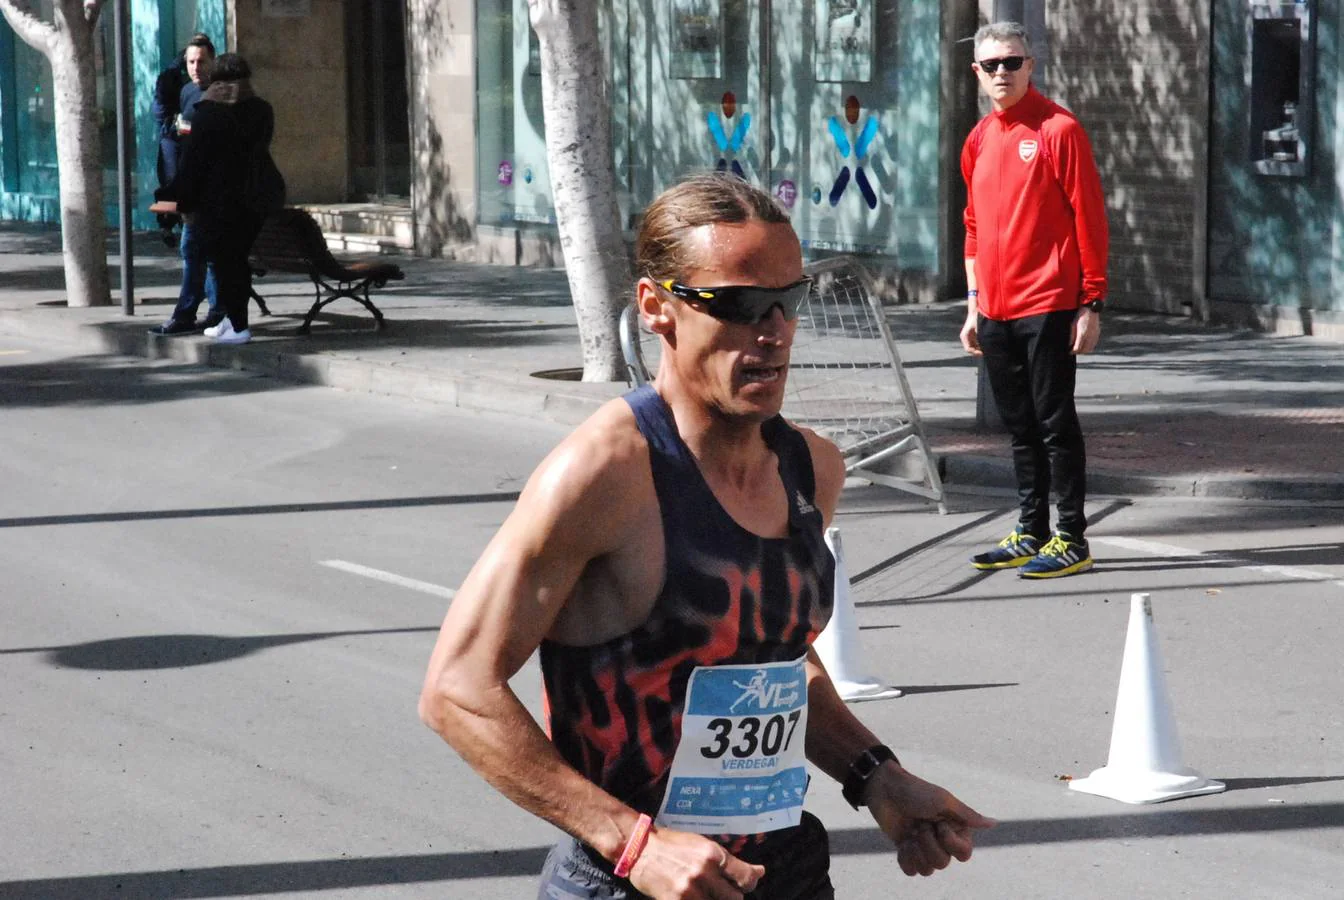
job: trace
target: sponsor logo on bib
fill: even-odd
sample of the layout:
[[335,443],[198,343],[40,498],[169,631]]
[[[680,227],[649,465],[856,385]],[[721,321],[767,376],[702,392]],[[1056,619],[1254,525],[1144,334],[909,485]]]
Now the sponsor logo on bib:
[[1019,144],[1018,151],[1020,159],[1024,162],[1029,162],[1036,156],[1038,149],[1038,142],[1035,140],[1022,140]]

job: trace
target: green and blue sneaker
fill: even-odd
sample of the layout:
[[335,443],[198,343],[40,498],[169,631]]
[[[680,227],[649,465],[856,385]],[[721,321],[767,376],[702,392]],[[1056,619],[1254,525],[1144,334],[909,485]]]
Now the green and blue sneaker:
[[1064,532],[1058,532],[1041,548],[1039,553],[1019,570],[1019,577],[1041,579],[1067,576],[1084,572],[1092,568],[1094,563],[1086,540],[1076,540]]
[[982,570],[993,570],[1023,566],[1036,558],[1041,549],[1042,539],[1025,533],[1019,525],[993,549],[976,555],[971,558],[972,567]]

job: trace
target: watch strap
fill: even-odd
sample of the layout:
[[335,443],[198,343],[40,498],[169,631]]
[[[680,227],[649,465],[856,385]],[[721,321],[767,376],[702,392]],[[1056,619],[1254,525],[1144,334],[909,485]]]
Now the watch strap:
[[900,763],[893,751],[885,745],[879,744],[864,750],[851,764],[842,785],[842,796],[856,810],[862,806],[862,795],[868,782],[884,762],[889,761]]

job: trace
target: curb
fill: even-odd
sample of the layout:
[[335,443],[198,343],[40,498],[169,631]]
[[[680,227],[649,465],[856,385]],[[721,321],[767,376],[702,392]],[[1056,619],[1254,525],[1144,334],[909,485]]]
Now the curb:
[[[146,328],[104,327],[107,323],[73,321],[68,318],[44,318],[26,311],[0,310],[0,332],[39,341],[56,341],[93,353],[112,354],[257,373],[293,383],[319,385],[349,391],[431,402],[479,412],[528,416],[574,427],[608,401],[621,395],[628,388],[622,383],[598,384],[548,380],[525,375],[470,372],[349,358],[322,352],[306,353],[277,349],[271,340],[238,346],[218,345],[203,339],[151,335]],[[1092,470],[1088,476],[1088,491],[1100,495],[1344,503],[1344,476],[1296,476],[1264,477],[1201,473],[1176,476],[1158,476]],[[934,451],[941,477],[950,486],[1016,489],[1010,459],[967,453],[941,453]]]
[[[1262,477],[1196,473],[1178,476],[1161,476],[1099,471],[1088,472],[1088,491],[1099,495],[1307,502],[1344,503],[1344,477],[1300,476]],[[945,484],[1012,489],[1016,488],[1011,460],[974,454],[941,454],[934,450],[941,476]]]
[[322,353],[304,353],[275,348],[274,342],[262,341],[239,346],[221,345],[202,338],[157,336],[143,330],[53,319],[35,326],[32,316],[0,312],[0,332],[35,340],[60,342],[86,352],[118,355],[258,373],[293,383],[319,385],[357,393],[379,394],[436,403],[475,411],[537,417],[560,424],[578,425],[608,400],[618,397],[626,390],[625,384],[590,384],[495,373],[490,375],[439,368],[429,369],[407,364],[377,362]]

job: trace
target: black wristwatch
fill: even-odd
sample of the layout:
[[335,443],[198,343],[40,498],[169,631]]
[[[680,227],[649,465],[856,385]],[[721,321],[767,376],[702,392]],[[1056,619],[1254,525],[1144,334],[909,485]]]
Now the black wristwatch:
[[842,796],[856,810],[862,806],[862,795],[868,782],[884,762],[889,761],[900,763],[893,751],[885,745],[879,744],[864,751],[851,763],[842,787]]
[[1099,314],[1104,310],[1106,300],[1102,299],[1097,299],[1092,301],[1081,303],[1082,307],[1090,310]]

